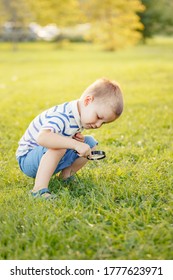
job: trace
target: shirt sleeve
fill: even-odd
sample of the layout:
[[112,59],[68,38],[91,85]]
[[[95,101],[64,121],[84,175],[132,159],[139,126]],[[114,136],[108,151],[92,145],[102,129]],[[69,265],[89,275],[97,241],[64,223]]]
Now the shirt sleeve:
[[47,117],[44,123],[41,128],[41,130],[43,130],[50,129],[52,132],[64,135],[66,136],[66,132],[69,128],[70,124],[69,123],[68,117],[64,114],[59,113],[59,114],[54,115],[50,116]]

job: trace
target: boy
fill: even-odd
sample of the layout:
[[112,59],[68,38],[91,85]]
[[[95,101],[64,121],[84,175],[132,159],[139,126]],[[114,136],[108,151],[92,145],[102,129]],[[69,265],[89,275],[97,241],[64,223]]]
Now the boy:
[[51,176],[61,171],[60,176],[63,180],[67,180],[87,163],[87,156],[91,156],[91,152],[98,143],[93,137],[89,136],[84,137],[81,133],[83,129],[93,129],[100,128],[102,124],[115,121],[121,114],[123,110],[123,98],[120,88],[116,82],[104,78],[96,81],[87,88],[79,99],[50,108],[39,115],[32,121],[22,138],[20,139],[18,148],[16,154],[21,170],[28,176],[35,178],[35,184],[31,194],[35,197],[43,197],[47,199],[51,198],[51,194],[48,188],[48,186]]

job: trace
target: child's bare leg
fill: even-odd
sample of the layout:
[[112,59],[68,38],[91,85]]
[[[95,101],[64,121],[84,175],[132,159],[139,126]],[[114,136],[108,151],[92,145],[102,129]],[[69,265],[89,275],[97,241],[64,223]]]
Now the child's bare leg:
[[74,174],[86,164],[88,160],[85,158],[81,158],[83,157],[76,159],[71,166],[68,167],[62,170],[60,175],[59,176],[60,178],[65,179],[73,175]]
[[[87,158],[81,157],[79,158],[78,158],[74,161],[72,165],[62,170],[59,176],[60,178],[65,179],[66,179],[74,174],[79,170],[88,162]],[[95,150],[95,148],[94,146],[91,150],[93,150],[91,151]]]
[[55,150],[53,149],[48,149],[46,153],[42,156],[37,173],[36,175],[34,189],[33,187],[33,192],[37,192],[39,190],[44,188],[48,188],[48,186],[50,179],[56,168],[59,162],[65,153],[67,151],[64,149]]

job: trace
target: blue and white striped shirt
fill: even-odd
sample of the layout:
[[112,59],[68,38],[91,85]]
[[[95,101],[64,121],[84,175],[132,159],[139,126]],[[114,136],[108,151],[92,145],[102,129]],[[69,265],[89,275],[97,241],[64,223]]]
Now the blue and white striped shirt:
[[37,143],[37,138],[40,131],[45,129],[49,129],[55,133],[57,133],[64,136],[71,137],[75,135],[78,132],[83,130],[81,123],[77,105],[78,100],[74,100],[74,101],[69,102],[59,105],[53,107],[45,111],[40,114],[32,121],[22,137],[19,142],[19,146],[16,152],[16,156],[17,158],[28,153],[29,150],[33,149],[40,144]]

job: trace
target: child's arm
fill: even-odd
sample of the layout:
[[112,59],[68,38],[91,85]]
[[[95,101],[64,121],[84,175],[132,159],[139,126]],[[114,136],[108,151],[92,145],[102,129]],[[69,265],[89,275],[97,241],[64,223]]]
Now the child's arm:
[[42,130],[39,134],[37,140],[38,144],[49,149],[71,149],[76,150],[80,157],[81,156],[86,157],[91,155],[91,150],[88,144],[81,142],[78,141],[74,139],[60,135],[49,130]]

